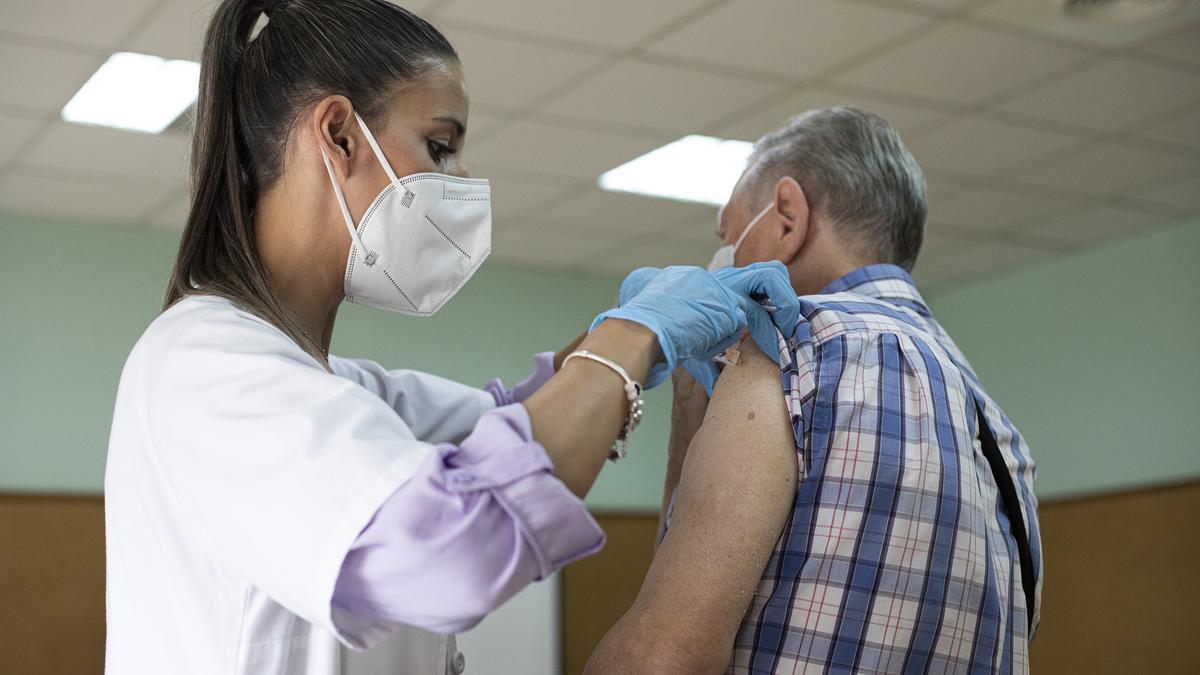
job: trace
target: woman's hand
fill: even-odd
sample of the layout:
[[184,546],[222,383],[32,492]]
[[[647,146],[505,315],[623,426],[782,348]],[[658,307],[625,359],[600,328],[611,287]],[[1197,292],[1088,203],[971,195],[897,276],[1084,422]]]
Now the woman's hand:
[[554,372],[560,371],[567,356],[574,351],[576,351],[588,336],[588,332],[586,330],[556,353],[553,360]]
[[[524,402],[530,417],[534,439],[543,446],[552,463],[556,476],[581,498],[586,494],[608,455],[630,409],[622,378],[606,366],[586,359],[573,359]],[[634,380],[642,381],[653,363],[661,360],[657,337],[643,325],[621,320],[605,321],[589,334],[579,347],[608,358],[621,365]]]
[[685,360],[693,358],[710,358],[732,344],[746,325],[763,326],[764,319],[754,313],[765,313],[757,299],[763,298],[787,314],[798,313],[798,304],[782,263],[759,263],[724,273],[720,279],[698,267],[670,267],[660,270],[643,268],[632,273],[622,285],[620,307],[602,313],[593,324],[593,329],[606,318],[618,318],[640,324],[650,329],[658,338],[665,361],[652,367],[645,384],[648,388],[658,385]]

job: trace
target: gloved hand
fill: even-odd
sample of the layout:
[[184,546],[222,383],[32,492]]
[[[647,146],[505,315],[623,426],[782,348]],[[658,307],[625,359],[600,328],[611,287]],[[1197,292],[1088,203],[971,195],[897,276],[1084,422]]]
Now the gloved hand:
[[693,358],[685,360],[681,365],[684,370],[703,387],[709,396],[711,397],[720,372],[716,362],[711,358],[705,358]]
[[643,289],[651,279],[658,275],[662,271],[660,268],[648,267],[643,267],[630,272],[623,281],[620,287],[618,299],[618,307],[623,306]]
[[780,349],[776,329],[787,339],[793,337],[800,315],[800,306],[797,295],[791,284],[786,266],[777,261],[755,263],[741,268],[725,268],[712,273],[715,278],[732,291],[755,301],[746,308],[747,318],[751,334],[763,353],[774,359]]
[[[719,371],[712,358],[690,358],[683,361],[680,365],[700,383],[711,396]],[[617,307],[622,306],[643,289],[650,280],[660,272],[661,268],[643,267],[633,271],[624,279],[620,287]],[[729,347],[725,347],[714,352],[720,353]]]
[[683,360],[722,351],[735,341],[746,324],[744,304],[750,301],[719,282],[706,271],[698,267],[675,266],[662,269],[644,268],[632,272],[622,285],[622,306],[602,312],[592,324],[591,329],[607,318],[617,318],[645,325],[658,337],[664,361],[653,365],[644,385],[647,389],[659,385]]
[[[779,340],[777,330],[787,339],[793,336],[800,313],[799,304],[795,291],[790,284],[785,265],[777,261],[756,263],[742,268],[727,268],[712,273],[725,286],[747,298],[744,308],[750,333],[763,353],[774,359],[779,351]],[[724,348],[700,357],[685,360],[682,365],[711,395],[719,373],[718,369],[712,358],[722,352]],[[774,309],[768,309],[758,302],[769,304]]]

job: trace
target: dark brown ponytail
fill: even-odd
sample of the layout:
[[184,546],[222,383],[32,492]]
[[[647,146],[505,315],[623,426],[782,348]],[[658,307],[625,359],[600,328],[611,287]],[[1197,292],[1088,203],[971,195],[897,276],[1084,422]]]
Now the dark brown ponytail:
[[[204,44],[192,150],[191,207],[164,299],[164,310],[190,294],[211,294],[225,297],[278,326],[315,356],[320,346],[301,331],[282,306],[272,288],[256,246],[253,217],[257,197],[280,177],[285,146],[292,126],[303,109],[330,94],[345,94],[368,120],[378,114],[378,106],[397,85],[416,77],[436,61],[458,59],[453,49],[441,33],[426,21],[385,0],[224,0],[210,21]],[[253,39],[251,34],[266,9],[267,23]]]

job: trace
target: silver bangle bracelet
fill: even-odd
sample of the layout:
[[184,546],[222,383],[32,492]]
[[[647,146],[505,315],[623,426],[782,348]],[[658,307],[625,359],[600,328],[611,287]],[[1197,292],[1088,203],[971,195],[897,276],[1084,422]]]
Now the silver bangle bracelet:
[[613,360],[586,350],[578,350],[569,354],[563,361],[564,366],[572,359],[578,357],[601,363],[619,375],[624,380],[624,390],[629,406],[625,420],[609,454],[609,460],[614,462],[627,456],[628,439],[640,423],[643,413],[642,385],[630,377],[625,369]]

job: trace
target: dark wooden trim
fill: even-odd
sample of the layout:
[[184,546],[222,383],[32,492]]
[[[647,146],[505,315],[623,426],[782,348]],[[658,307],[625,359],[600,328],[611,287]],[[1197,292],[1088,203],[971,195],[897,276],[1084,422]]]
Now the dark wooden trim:
[[1168,492],[1191,489],[1200,486],[1200,478],[1193,477],[1176,481],[1125,488],[1114,488],[1107,490],[1066,495],[1059,497],[1039,498],[1039,507],[1055,506],[1113,500],[1131,497],[1155,495]]
[[[1190,477],[1176,481],[1125,488],[1113,488],[1098,491],[1039,498],[1039,505],[1043,507],[1064,504],[1121,498],[1153,494],[1162,492],[1192,488],[1200,484],[1200,478]],[[0,490],[0,499],[7,500],[92,501],[103,501],[103,494],[83,492],[78,493],[56,492],[8,491]],[[650,516],[658,518],[659,512],[655,510],[592,509],[593,514],[611,519],[628,518],[638,519]]]
[[[1155,495],[1167,492],[1190,489],[1200,486],[1200,478],[1187,478],[1179,481],[1126,488],[1115,488],[1107,490],[1043,498],[1039,496],[1039,508],[1071,504],[1119,499],[1131,497]],[[624,518],[637,519],[652,517],[657,520],[660,515],[658,511],[639,511],[592,509],[593,516],[609,519],[620,519]]]
[[103,502],[103,493],[48,493],[13,491],[0,491],[0,500],[13,501],[24,501],[33,502],[37,501],[48,502],[59,502],[63,501],[76,502],[81,501],[94,502]]

